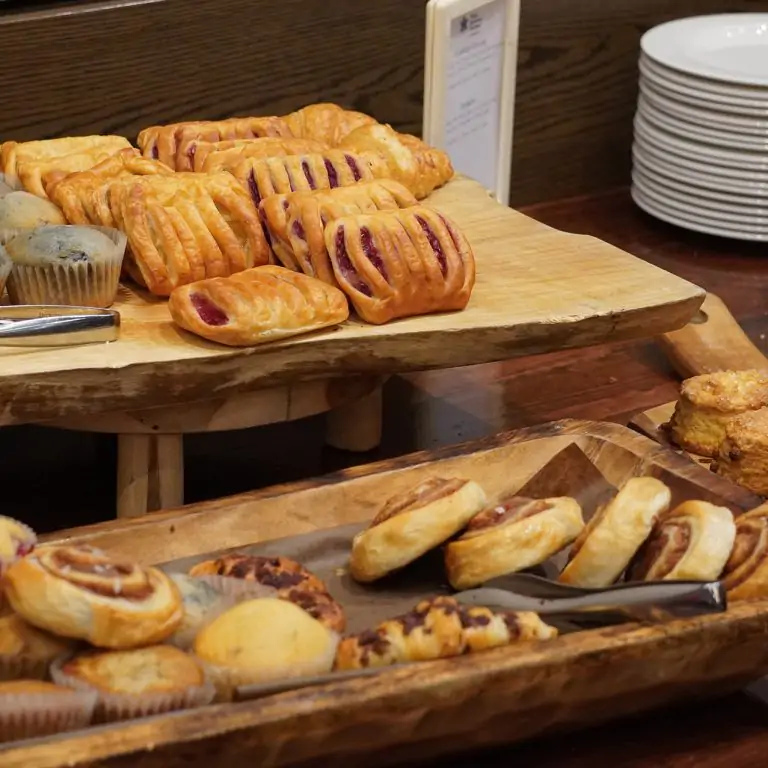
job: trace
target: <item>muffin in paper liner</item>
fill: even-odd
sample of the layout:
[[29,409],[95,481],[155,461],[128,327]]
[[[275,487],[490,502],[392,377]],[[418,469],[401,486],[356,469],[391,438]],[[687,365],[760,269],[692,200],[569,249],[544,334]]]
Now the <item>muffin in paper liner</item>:
[[43,680],[48,678],[50,665],[57,659],[71,654],[78,646],[77,642],[52,635],[29,624],[19,614],[11,613],[0,617],[0,681],[23,679]]
[[127,239],[124,233],[112,228],[75,225],[45,226],[21,231],[6,242],[6,250],[14,265],[7,283],[9,296],[13,304],[42,304],[99,307],[110,307],[116,298]]
[[5,742],[54,734],[83,728],[91,723],[97,696],[93,691],[79,691],[40,681],[19,680],[0,683],[0,741]]
[[16,187],[12,185],[3,173],[0,173],[0,198],[1,198],[12,192],[16,190]]
[[13,264],[4,247],[0,243],[0,298],[3,295],[7,279],[12,269]]
[[[99,685],[67,672],[67,665],[76,660],[78,656],[57,660],[51,667],[51,678],[58,684],[79,691],[93,693],[96,697],[93,719],[95,723],[115,722],[207,705],[213,701],[216,693],[214,685],[208,678],[206,670],[199,660],[175,647],[169,646],[152,646],[128,651],[114,651],[100,652],[86,655],[102,657],[110,656],[119,660],[134,656],[156,653],[159,648],[185,656],[201,670],[201,681],[199,685],[179,686],[177,690],[132,692],[120,692],[108,690],[107,684]],[[130,669],[125,669],[126,680],[130,679],[131,673]]]
[[0,244],[4,244],[21,231],[48,225],[66,225],[67,221],[61,209],[52,202],[25,191],[12,189],[3,193],[3,188],[0,184]]

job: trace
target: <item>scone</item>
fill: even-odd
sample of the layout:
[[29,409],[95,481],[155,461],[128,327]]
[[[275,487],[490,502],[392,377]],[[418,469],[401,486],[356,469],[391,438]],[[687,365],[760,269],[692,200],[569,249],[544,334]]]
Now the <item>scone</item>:
[[332,669],[339,636],[297,606],[285,600],[265,598],[240,603],[218,617],[200,631],[195,640],[194,654],[204,662],[221,699],[230,699],[235,687],[290,678],[323,674]]
[[0,680],[10,680],[23,678],[34,679],[46,679],[51,662],[56,659],[71,652],[75,647],[75,642],[52,635],[37,628],[22,619],[18,614],[13,613],[0,618]]
[[749,370],[745,371],[721,371],[693,377],[683,382],[675,411],[667,427],[670,437],[679,446],[698,455],[712,458],[716,457],[725,435],[726,426],[734,416],[768,406],[768,371]]
[[637,553],[627,571],[627,581],[687,580],[698,581],[712,581],[718,579],[730,556],[736,533],[736,527],[731,510],[703,501],[687,501],[659,517],[650,536]]
[[87,653],[53,665],[52,675],[55,682],[81,691],[93,691],[97,692],[96,719],[101,722],[121,720],[203,705],[211,702],[215,692],[213,686],[207,683],[202,665],[194,657],[175,647],[163,645],[130,650]]
[[721,576],[730,601],[768,599],[768,504],[764,504],[736,518],[736,532],[734,545],[730,556]]
[[432,477],[405,491],[397,494],[387,500],[368,528],[354,537],[350,561],[350,573],[357,582],[372,582],[402,568],[458,533],[487,504],[485,493],[476,482],[458,478]]
[[768,495],[768,407],[746,412],[731,419],[725,427],[725,435],[718,454],[711,467],[717,474],[734,482],[761,496]]
[[573,498],[555,498],[535,500],[519,497],[514,497],[484,510],[470,520],[466,530],[459,538],[449,543],[445,549],[445,565],[450,584],[458,590],[471,588],[502,575],[526,569],[542,563],[575,540],[584,528],[581,507]]
[[33,553],[13,564],[5,574],[5,591],[12,608],[31,624],[64,637],[84,639],[98,647],[124,649],[162,641],[173,633],[182,620],[183,612],[180,594],[172,580],[161,571],[115,560],[101,550],[86,546],[47,545],[36,549]]
[[546,640],[557,636],[557,630],[541,621],[537,614],[528,612],[496,613],[484,607],[465,607],[449,596],[422,601],[409,613],[382,623],[375,628],[343,639],[338,647],[335,664],[336,670],[348,670],[446,658],[530,640]]
[[649,536],[659,516],[669,508],[671,501],[671,492],[665,484],[653,477],[639,477],[628,480],[611,501],[597,510],[571,548],[568,563],[558,578],[561,582],[582,587],[606,587],[616,582],[625,570],[638,550]]

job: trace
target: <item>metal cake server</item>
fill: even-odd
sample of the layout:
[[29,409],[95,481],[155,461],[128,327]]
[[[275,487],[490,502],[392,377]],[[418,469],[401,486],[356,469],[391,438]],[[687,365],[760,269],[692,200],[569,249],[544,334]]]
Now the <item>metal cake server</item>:
[[19,346],[52,347],[110,342],[119,338],[120,314],[114,310],[97,308],[47,305],[0,306],[0,346]]

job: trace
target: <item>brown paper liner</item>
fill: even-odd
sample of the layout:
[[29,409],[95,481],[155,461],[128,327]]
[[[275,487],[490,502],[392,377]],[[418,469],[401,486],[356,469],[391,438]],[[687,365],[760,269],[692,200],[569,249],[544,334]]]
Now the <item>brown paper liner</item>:
[[93,692],[73,690],[65,693],[48,693],[8,694],[0,695],[0,741],[5,742],[53,734],[83,728],[91,722],[97,697]]
[[51,663],[51,659],[44,660],[27,658],[16,656],[0,654],[0,681],[6,681],[26,679],[39,680],[47,680]]

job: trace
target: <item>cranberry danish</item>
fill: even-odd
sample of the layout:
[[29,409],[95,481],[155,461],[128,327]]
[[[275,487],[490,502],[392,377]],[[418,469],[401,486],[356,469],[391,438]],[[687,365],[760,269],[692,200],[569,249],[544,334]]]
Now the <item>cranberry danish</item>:
[[338,285],[347,294],[359,316],[368,323],[381,324],[397,318],[466,308],[475,280],[475,262],[471,247],[456,225],[435,210],[420,205],[397,211],[387,211],[343,217],[332,222],[325,228],[324,237]]
[[737,517],[735,521],[736,531],[733,549],[722,574],[723,583],[727,591],[729,600],[752,600],[768,598],[768,504],[763,504],[753,510]]
[[235,140],[216,142],[197,141],[196,146],[194,168],[196,172],[212,173],[224,170],[233,170],[243,159],[252,158],[278,157],[323,152],[330,148],[323,143],[307,139],[265,137],[248,140]]
[[375,119],[362,113],[345,109],[333,103],[318,103],[309,105],[286,116],[285,120],[294,136],[321,142],[330,147],[335,147],[351,132],[357,128],[362,126],[376,123]]

